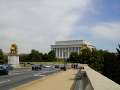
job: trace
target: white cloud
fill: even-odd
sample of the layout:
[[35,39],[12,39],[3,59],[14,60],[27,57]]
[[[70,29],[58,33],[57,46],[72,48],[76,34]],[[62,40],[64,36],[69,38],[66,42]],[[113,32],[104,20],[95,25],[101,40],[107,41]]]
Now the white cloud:
[[116,47],[118,47],[118,43],[120,43],[120,22],[118,21],[114,22],[116,21],[112,22],[99,22],[95,24],[95,23],[93,24],[92,22],[92,25],[85,26],[78,28],[78,33],[77,31],[76,38],[80,39],[79,38],[87,40],[92,41],[92,44],[98,49],[102,49],[106,50],[104,49],[114,52],[116,52]]
[[120,40],[120,22],[111,22],[107,23],[104,23],[94,26],[91,28],[91,32],[93,36],[94,37],[99,39],[108,40],[116,41]]
[[[20,52],[27,52],[31,49],[34,48],[43,51],[47,51],[50,45],[54,43],[56,39],[57,40],[62,40],[70,38],[70,36],[72,33],[74,29],[74,24],[77,22],[78,18],[80,19],[90,3],[91,0],[0,0],[0,44],[0,48],[2,48],[6,51],[8,52],[9,47],[8,47],[12,42],[16,42],[18,45]],[[75,12],[80,12],[80,14],[79,14]]]

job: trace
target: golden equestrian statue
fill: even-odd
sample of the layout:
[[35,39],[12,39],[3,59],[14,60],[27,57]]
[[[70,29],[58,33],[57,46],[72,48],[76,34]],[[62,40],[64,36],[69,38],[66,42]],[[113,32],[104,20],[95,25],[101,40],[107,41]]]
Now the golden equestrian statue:
[[18,49],[16,44],[15,43],[11,45],[10,52],[11,55],[17,55],[18,53]]

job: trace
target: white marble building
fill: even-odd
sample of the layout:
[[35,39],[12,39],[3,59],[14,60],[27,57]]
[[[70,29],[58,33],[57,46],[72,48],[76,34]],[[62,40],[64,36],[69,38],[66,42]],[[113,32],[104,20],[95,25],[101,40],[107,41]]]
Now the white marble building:
[[85,47],[87,47],[91,49],[95,48],[90,42],[83,40],[70,40],[68,41],[56,41],[55,45],[51,45],[51,49],[55,51],[57,59],[58,58],[69,58],[71,52],[75,52],[80,53],[80,50]]

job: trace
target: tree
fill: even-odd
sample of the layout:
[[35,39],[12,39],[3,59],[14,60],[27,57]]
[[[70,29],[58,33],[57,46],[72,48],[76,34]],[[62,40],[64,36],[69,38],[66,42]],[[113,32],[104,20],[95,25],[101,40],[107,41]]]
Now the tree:
[[95,70],[101,72],[102,74],[104,64],[103,63],[104,61],[101,51],[97,50],[93,50],[91,54],[91,57],[90,57],[88,65]]
[[69,61],[69,62],[76,63],[78,63],[80,59],[79,60],[79,56],[77,52],[73,52],[70,54]]
[[80,55],[80,62],[84,64],[88,64],[90,60],[91,56],[91,50],[88,48],[84,48],[86,49],[82,49]]
[[56,58],[55,53],[52,49],[48,54],[48,60],[51,61],[56,61]]
[[2,49],[0,49],[0,60],[3,60],[4,57]]
[[120,44],[118,44],[118,48],[116,48],[117,52],[117,60],[115,62],[115,70],[114,79],[116,82],[120,84],[120,76],[119,78],[120,74]]
[[47,62],[49,58],[48,59],[48,54],[46,53],[44,54],[43,54],[42,58],[44,62]]
[[20,61],[23,62],[42,62],[46,61],[44,62],[51,61],[56,61],[55,54],[55,52],[53,51],[51,51],[47,54],[46,52],[45,54],[41,53],[38,51],[34,49],[32,49],[30,53],[31,54],[20,54]]
[[0,63],[4,63],[5,62],[4,59],[4,55],[2,49],[0,49]]
[[104,59],[104,63],[103,74],[107,77],[119,84],[120,84],[120,76],[119,78],[120,74],[120,46],[119,44],[117,49],[116,47],[117,53],[116,55],[116,53],[112,53],[107,51],[104,51],[103,55]]
[[117,56],[120,61],[120,44],[118,44],[118,48],[116,48],[117,52]]
[[20,59],[20,62],[27,62],[28,54],[21,54],[19,55]]
[[108,52],[104,52],[103,56],[104,58],[104,63],[103,74],[109,78],[111,79],[115,78],[113,77],[114,75],[112,74],[115,74],[115,70],[116,68],[115,64],[116,60],[116,55],[113,53]]
[[40,52],[34,49],[32,49],[31,52],[27,57],[27,61],[36,62],[43,60],[42,59],[42,53],[38,53]]

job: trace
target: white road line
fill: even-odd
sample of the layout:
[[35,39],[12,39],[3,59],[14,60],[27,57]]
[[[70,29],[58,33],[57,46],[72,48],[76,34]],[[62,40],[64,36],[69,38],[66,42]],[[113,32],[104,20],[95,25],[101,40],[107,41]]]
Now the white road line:
[[11,73],[8,75],[12,76],[13,75],[18,75],[23,73]]
[[8,79],[9,80],[1,81],[0,84],[1,84],[12,81]]
[[41,73],[34,74],[33,76],[47,76],[43,74],[49,73],[57,71],[55,70],[51,71],[45,71]]
[[45,76],[47,76],[40,73],[37,74],[32,75],[35,76],[43,76],[41,77]]
[[38,74],[34,74],[33,76],[40,76]]
[[45,75],[38,75],[41,76],[47,76]]
[[39,74],[34,74],[33,76],[39,77],[37,76],[39,76],[43,77],[47,75]]

